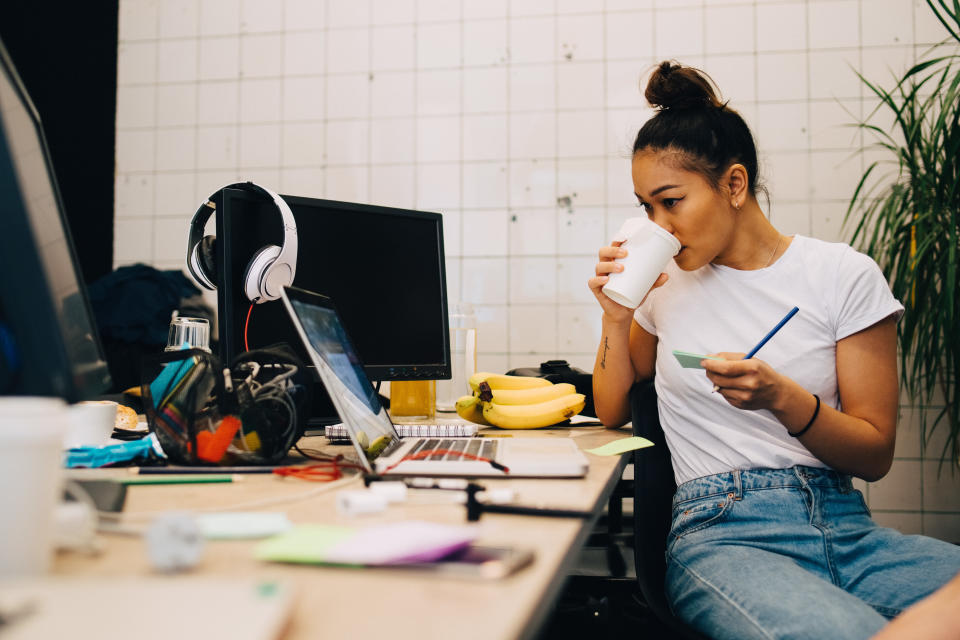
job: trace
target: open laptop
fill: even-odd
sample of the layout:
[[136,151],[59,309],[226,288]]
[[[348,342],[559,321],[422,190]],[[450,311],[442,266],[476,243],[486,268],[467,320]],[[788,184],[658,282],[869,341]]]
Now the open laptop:
[[282,294],[284,304],[348,432],[350,439],[367,471],[381,474],[474,477],[582,477],[587,473],[588,461],[572,440],[564,438],[538,437],[517,438],[400,438],[367,375],[331,299],[302,289],[285,287]]

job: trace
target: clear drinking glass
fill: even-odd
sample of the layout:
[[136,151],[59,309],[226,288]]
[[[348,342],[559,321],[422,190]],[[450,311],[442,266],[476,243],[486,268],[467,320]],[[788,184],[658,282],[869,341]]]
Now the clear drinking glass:
[[202,349],[210,353],[209,341],[210,331],[209,320],[202,318],[177,316],[172,319],[170,324],[167,343],[164,351],[175,351],[187,348]]
[[441,412],[454,412],[456,399],[470,392],[468,380],[477,371],[477,321],[472,305],[466,302],[457,302],[451,305],[449,318],[451,363],[452,376],[450,380],[437,380],[437,410]]

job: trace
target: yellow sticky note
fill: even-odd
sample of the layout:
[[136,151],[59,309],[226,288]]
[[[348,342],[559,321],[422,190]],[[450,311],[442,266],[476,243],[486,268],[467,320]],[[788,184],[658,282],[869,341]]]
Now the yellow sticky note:
[[653,443],[645,438],[634,436],[613,441],[599,447],[584,450],[595,455],[603,455],[608,456],[617,455],[643,448],[653,446]]

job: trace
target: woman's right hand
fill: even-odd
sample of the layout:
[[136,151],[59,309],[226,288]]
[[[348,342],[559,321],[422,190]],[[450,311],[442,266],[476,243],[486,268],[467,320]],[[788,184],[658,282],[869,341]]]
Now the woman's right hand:
[[[627,250],[621,247],[622,242],[615,241],[609,245],[602,247],[599,251],[599,260],[595,268],[595,276],[588,281],[588,285],[600,304],[606,317],[616,322],[627,322],[633,318],[634,310],[626,307],[614,301],[603,293],[601,289],[609,280],[609,274],[623,270],[623,265],[615,260],[624,258],[627,254]],[[667,274],[661,273],[651,288],[651,290],[663,285],[668,279]]]

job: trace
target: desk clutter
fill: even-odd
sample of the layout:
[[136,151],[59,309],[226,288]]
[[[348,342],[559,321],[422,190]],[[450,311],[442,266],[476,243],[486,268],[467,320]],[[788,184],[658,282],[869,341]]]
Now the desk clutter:
[[150,429],[168,459],[173,463],[191,465],[275,464],[284,458],[303,433],[312,382],[304,366],[288,347],[279,345],[270,348],[243,352],[226,367],[213,355],[199,348],[167,352],[145,362],[141,392]]
[[[323,584],[327,589],[398,580],[436,582],[430,589],[473,588],[470,584],[498,580],[492,593],[541,580],[544,564],[556,562],[551,552],[538,548],[534,559],[535,540],[520,531],[550,531],[553,521],[567,534],[571,519],[588,525],[595,514],[588,500],[559,495],[545,499],[539,487],[502,485],[495,480],[484,486],[458,479],[408,478],[397,481],[371,477],[363,488],[359,473],[313,486],[298,476],[284,478],[269,474],[241,474],[239,470],[273,470],[289,468],[260,466],[232,467],[143,467],[180,473],[140,474],[136,470],[72,471],[68,477],[97,477],[121,489],[120,495],[107,485],[96,499],[97,543],[71,549],[69,556],[62,554],[57,574],[85,567],[115,567],[118,548],[125,554],[122,582],[141,597],[147,594],[156,574],[169,574],[165,584],[190,590],[187,583],[244,565],[247,575],[233,585],[267,582],[283,576],[300,576],[281,586],[289,596],[308,597],[305,585]],[[112,587],[112,580],[65,584],[59,576],[44,580],[38,592],[19,585],[2,593],[0,608],[18,618],[17,631],[25,638],[50,637],[51,624],[62,620],[74,589],[85,591],[72,597],[85,604],[82,627],[93,629],[93,612],[106,612],[101,600],[87,598],[87,594],[109,594],[100,586]],[[274,614],[290,616],[290,599],[281,599],[243,615],[251,625]],[[199,592],[190,592],[207,603],[207,612],[229,611]],[[269,624],[256,634],[235,633],[231,637],[275,637]],[[544,516],[542,525],[525,522],[532,518],[503,518],[507,515]],[[251,598],[237,588],[228,590],[239,604]],[[324,439],[301,445],[327,447]],[[182,637],[197,637],[192,626]],[[519,521],[519,529],[503,520]],[[183,473],[188,468],[206,473]],[[104,632],[115,627],[111,619]],[[175,486],[197,482],[198,486]]]
[[[254,557],[263,561],[288,563],[369,566],[420,564],[447,559],[466,550],[480,534],[474,523],[483,511],[567,517],[590,517],[590,512],[512,506],[518,494],[512,489],[489,489],[475,483],[457,479],[415,479],[388,481],[368,476],[364,488],[342,488],[358,479],[357,474],[278,503],[308,499],[335,488],[336,514],[357,524],[349,525],[311,522],[295,525],[283,511],[245,511],[241,505],[230,511],[198,511],[124,512],[128,487],[193,483],[207,485],[234,481],[231,475],[131,476],[97,480],[69,480],[68,495],[77,507],[90,506],[86,512],[68,522],[59,512],[57,529],[65,533],[83,519],[86,540],[74,535],[67,545],[65,535],[56,536],[60,550],[96,552],[94,532],[142,536],[151,568],[163,574],[189,572],[202,562],[206,542],[229,540],[265,540],[254,550]],[[413,520],[405,520],[388,524],[363,520],[386,510],[391,505],[463,505],[466,509],[463,526]],[[254,507],[269,507],[273,504],[257,503]]]

